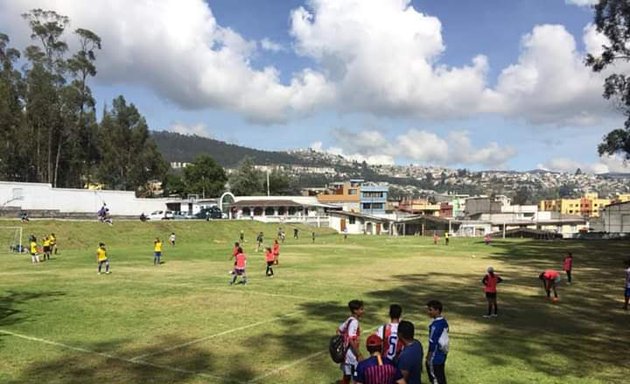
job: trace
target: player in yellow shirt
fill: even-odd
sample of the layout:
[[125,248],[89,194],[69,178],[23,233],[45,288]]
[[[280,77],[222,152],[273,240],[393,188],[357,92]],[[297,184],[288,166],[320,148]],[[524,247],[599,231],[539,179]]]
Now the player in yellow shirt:
[[44,236],[42,246],[43,244],[43,260],[50,260],[51,249],[50,240],[49,236]]
[[49,237],[51,250],[51,253],[54,253],[56,256],[58,252],[57,249],[56,237],[54,233],[51,233]]
[[33,264],[38,263],[39,263],[38,250],[37,244],[35,236],[31,236],[30,239],[30,252]]
[[99,247],[96,252],[96,257],[98,265],[98,273],[100,276],[101,272],[102,266],[104,263],[105,267],[105,273],[107,274],[111,273],[109,269],[110,267],[106,249],[105,244],[101,242],[100,244],[99,242]]
[[161,257],[163,244],[159,237],[156,237],[156,239],[154,242],[154,265],[160,265],[160,259]]

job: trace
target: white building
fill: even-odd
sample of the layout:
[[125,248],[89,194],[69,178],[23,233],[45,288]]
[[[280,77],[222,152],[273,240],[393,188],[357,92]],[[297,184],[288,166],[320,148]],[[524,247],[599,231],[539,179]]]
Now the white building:
[[128,191],[94,190],[62,188],[53,188],[51,184],[43,183],[25,183],[0,181],[0,210],[8,209],[35,212],[47,212],[51,214],[46,216],[55,216],[55,212],[61,216],[74,213],[95,214],[105,203],[112,215],[138,216],[142,213],[147,214],[156,210],[164,210],[172,199],[158,199],[136,198],[134,192]]

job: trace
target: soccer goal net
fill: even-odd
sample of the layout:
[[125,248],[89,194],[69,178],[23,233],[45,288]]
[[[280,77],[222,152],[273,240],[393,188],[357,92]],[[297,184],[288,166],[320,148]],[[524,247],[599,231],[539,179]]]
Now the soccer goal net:
[[17,253],[25,252],[26,251],[25,247],[23,243],[23,234],[22,227],[13,226],[15,227],[0,227],[0,254]]

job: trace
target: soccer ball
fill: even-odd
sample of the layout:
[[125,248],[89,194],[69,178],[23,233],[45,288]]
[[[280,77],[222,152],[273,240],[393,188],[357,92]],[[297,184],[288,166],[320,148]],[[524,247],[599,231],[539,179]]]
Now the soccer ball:
[[229,275],[233,275],[234,271],[233,270],[229,270],[228,273]]

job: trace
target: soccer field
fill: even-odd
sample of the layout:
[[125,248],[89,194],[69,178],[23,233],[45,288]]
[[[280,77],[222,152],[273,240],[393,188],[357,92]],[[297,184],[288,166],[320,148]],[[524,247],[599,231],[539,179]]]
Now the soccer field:
[[[56,233],[60,254],[43,263],[32,265],[28,256],[7,253],[8,243],[0,251],[0,383],[332,383],[340,378],[340,371],[328,356],[327,345],[338,324],[348,316],[347,301],[356,298],[364,300],[366,313],[361,321],[363,353],[365,337],[386,320],[390,303],[403,305],[403,317],[416,325],[416,336],[427,350],[427,323],[425,304],[430,298],[443,301],[450,326],[451,348],[446,366],[449,383],[626,383],[629,371],[630,314],[622,310],[624,272],[623,260],[628,257],[628,242],[496,240],[488,247],[479,239],[452,238],[449,246],[433,245],[432,238],[355,236],[343,237],[327,229],[315,229],[317,237],[313,245],[310,227],[300,226],[300,239],[293,239],[293,225],[283,225],[287,235],[273,279],[265,277],[264,253],[255,251],[255,233],[264,230],[266,246],[275,238],[278,226],[248,221],[210,221],[117,222],[112,226],[94,222],[36,221],[23,225],[24,237]],[[561,269],[562,256],[567,249],[574,253],[574,285],[560,284],[560,302],[555,305],[545,301],[538,275],[545,268]],[[483,319],[486,305],[480,281],[489,264],[506,280],[499,287],[499,318]],[[245,232],[245,251],[248,256],[248,285],[229,286],[230,253],[241,229]],[[99,241],[106,242],[113,274],[96,274],[95,252]],[[153,241],[157,235],[164,241],[163,265],[153,266]],[[171,232],[178,234],[176,248],[166,243]]]

